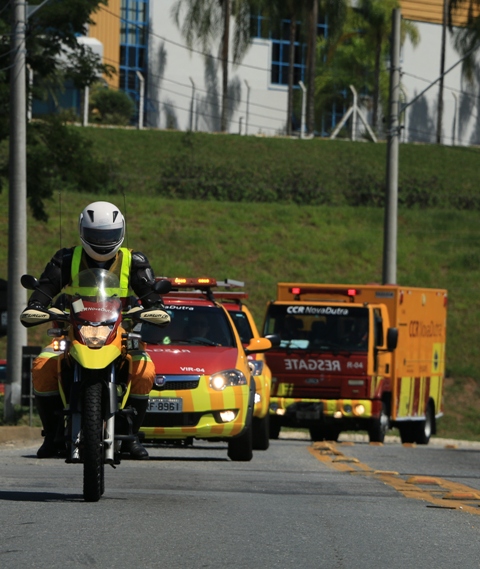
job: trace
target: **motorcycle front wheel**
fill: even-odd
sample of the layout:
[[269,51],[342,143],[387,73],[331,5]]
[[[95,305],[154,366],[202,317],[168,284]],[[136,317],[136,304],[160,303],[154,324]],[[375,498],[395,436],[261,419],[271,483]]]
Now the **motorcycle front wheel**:
[[102,393],[102,384],[98,382],[86,386],[84,392],[82,410],[83,408],[83,460],[84,464],[83,493],[85,501],[90,502],[95,502],[99,500],[104,490],[104,459],[103,436]]

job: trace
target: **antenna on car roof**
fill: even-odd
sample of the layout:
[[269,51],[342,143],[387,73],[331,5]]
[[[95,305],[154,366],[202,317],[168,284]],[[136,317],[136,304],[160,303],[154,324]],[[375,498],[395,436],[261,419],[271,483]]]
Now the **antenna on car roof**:
[[217,286],[220,286],[228,288],[238,287],[242,287],[242,289],[245,285],[245,283],[244,282],[231,279],[224,279],[224,281],[217,281]]
[[60,245],[59,249],[62,249],[62,210],[61,193],[61,189],[59,192],[59,233]]
[[125,191],[123,191],[124,205],[124,211],[125,227],[125,231],[126,243],[127,249],[129,248],[128,245],[128,232],[127,215],[127,211],[126,196]]

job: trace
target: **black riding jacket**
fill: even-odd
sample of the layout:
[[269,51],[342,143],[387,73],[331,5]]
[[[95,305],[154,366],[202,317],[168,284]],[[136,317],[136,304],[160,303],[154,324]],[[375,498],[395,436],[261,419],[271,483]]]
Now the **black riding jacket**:
[[[52,299],[60,293],[64,287],[71,283],[71,269],[74,247],[58,250],[46,266],[39,280],[39,286],[31,295],[28,304],[39,303],[44,307],[49,306]],[[131,251],[130,287],[138,297],[142,297],[142,304],[146,307],[157,305],[162,305],[162,299],[152,288],[155,282],[154,273],[146,256],[142,253]],[[108,261],[100,263],[85,255],[89,267],[109,269],[115,260],[116,256]]]

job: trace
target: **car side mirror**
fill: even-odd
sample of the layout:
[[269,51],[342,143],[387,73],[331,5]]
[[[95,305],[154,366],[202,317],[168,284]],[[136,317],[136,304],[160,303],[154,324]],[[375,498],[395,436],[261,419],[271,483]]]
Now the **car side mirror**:
[[258,353],[262,353],[267,351],[272,348],[272,344],[270,340],[266,338],[257,338],[251,340],[250,344],[244,349],[247,354]]
[[272,347],[279,347],[281,342],[281,338],[279,334],[270,334],[265,336],[266,339],[270,340]]

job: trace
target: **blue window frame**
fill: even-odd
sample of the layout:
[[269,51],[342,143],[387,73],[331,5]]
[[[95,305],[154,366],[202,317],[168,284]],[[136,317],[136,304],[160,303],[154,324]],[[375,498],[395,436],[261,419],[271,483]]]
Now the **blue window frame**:
[[[291,21],[287,19],[281,22],[279,30],[274,32],[269,30],[268,19],[260,15],[252,17],[252,37],[269,39],[272,43],[271,82],[273,84],[288,85],[288,79],[289,55],[290,43],[289,38]],[[305,81],[306,65],[306,57],[307,47],[305,43],[299,41],[302,23],[297,21],[297,38],[295,42],[294,75],[294,87],[298,89],[298,81]],[[317,35],[323,37],[328,37],[328,23],[326,19],[323,15],[319,15],[317,27]]]
[[149,0],[122,0],[121,5],[121,24],[120,47],[120,88],[130,95],[138,104],[140,97],[140,79],[138,78],[137,71],[141,73],[145,81],[147,81],[148,45],[148,28]]

